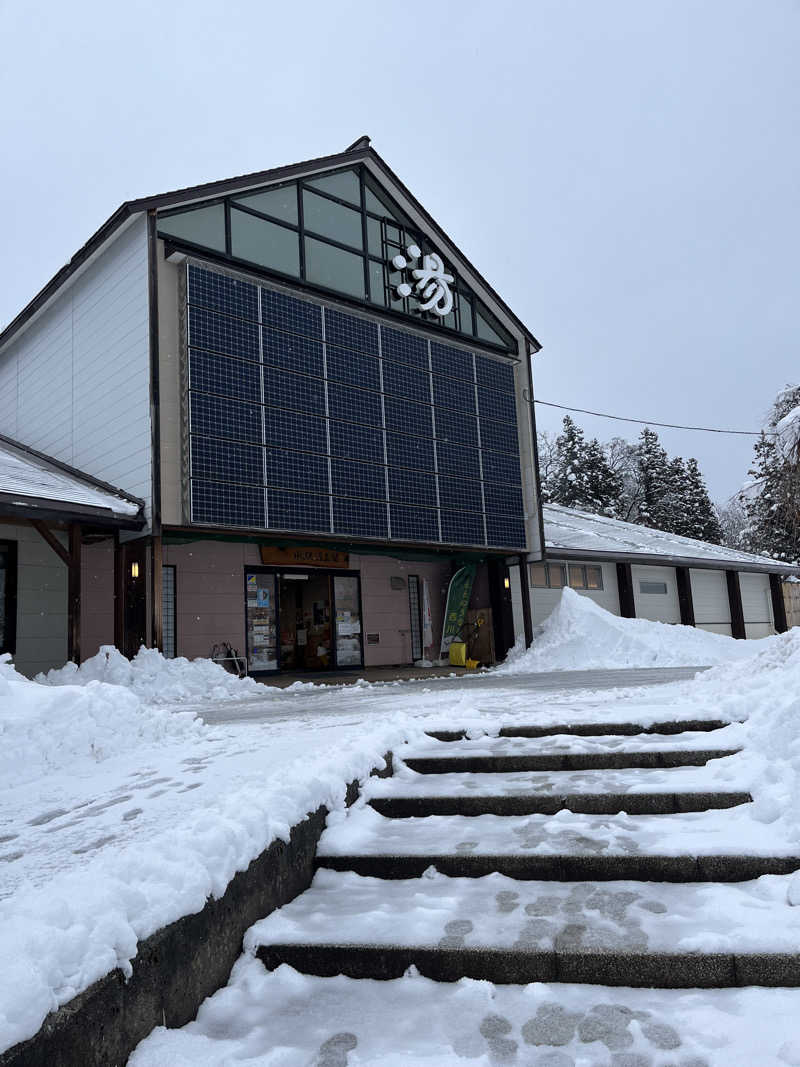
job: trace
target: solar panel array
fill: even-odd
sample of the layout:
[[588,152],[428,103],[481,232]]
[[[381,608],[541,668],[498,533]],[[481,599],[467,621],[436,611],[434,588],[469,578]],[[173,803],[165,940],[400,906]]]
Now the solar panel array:
[[187,265],[191,522],[207,525],[347,535],[388,540],[520,548],[526,547],[512,365],[203,267]]

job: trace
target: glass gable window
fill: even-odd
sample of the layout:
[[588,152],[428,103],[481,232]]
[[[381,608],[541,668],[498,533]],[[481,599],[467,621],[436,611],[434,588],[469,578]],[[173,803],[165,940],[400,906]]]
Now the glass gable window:
[[[450,545],[525,549],[526,537],[515,406],[503,402],[514,390],[514,368],[507,360],[448,344],[313,300],[190,261],[186,266],[187,327],[189,517],[193,523],[210,526],[318,533]],[[307,269],[350,269],[353,289],[363,285],[363,257],[319,240],[320,262],[313,262],[315,238],[306,237]],[[550,566],[548,581],[557,588],[561,571]]]
[[[448,257],[399,209],[362,166],[314,176],[273,187],[244,191],[210,204],[166,210],[158,216],[158,235],[172,244],[204,248],[235,263],[244,263],[413,318],[450,336],[471,338],[481,345],[517,355],[517,342],[456,272]],[[432,253],[443,255],[446,271],[454,276],[452,310],[444,317],[421,309],[418,298],[397,293],[398,285],[414,282],[408,273],[422,262],[408,253],[415,246],[422,256]],[[403,256],[409,265],[399,270],[391,262],[397,256]]]

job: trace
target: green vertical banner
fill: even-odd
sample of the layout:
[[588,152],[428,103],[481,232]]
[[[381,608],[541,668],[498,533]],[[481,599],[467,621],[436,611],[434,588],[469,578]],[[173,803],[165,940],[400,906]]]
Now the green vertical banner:
[[465,622],[473,584],[477,569],[476,564],[468,564],[459,569],[453,576],[449,584],[440,651],[440,659],[448,657],[450,645],[459,638],[459,634]]

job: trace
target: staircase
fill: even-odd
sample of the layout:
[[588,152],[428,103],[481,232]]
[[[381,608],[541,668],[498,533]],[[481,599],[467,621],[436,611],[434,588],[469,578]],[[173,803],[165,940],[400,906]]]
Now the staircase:
[[[512,1062],[526,1043],[551,1056],[519,1063],[734,1064],[738,1059],[677,1058],[682,1028],[697,1010],[727,1035],[730,1004],[719,999],[725,989],[800,986],[800,909],[786,906],[786,878],[777,877],[800,868],[800,857],[765,826],[741,817],[752,797],[736,783],[735,757],[722,777],[712,761],[736,754],[719,722],[677,720],[644,727],[631,723],[506,727],[495,737],[470,740],[461,732],[436,732],[398,755],[394,777],[369,781],[361,801],[348,814],[332,816],[319,845],[315,882],[308,891],[252,928],[247,942],[270,971],[285,963],[307,975],[389,980],[401,978],[411,967],[429,979],[448,984],[466,978],[495,983],[501,1001],[507,984],[556,983],[545,1016],[552,1022],[514,1040],[477,1019],[491,1063]],[[603,1012],[611,1011],[622,1044],[603,1044]],[[709,990],[689,1009],[666,990]],[[646,1035],[655,1002],[666,1044]],[[569,1002],[576,1022],[564,1029],[553,1023]],[[753,996],[741,1001],[759,1026],[763,1009]],[[647,1012],[637,1011],[637,987],[650,989]],[[649,1052],[615,1052],[633,1047],[633,1036]]]

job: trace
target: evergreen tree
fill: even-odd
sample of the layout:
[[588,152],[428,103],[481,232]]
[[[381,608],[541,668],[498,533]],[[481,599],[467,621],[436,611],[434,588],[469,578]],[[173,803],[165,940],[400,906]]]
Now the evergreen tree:
[[672,509],[671,500],[671,490],[674,479],[674,472],[670,472],[668,456],[659,441],[657,433],[646,427],[641,433],[637,450],[637,463],[640,486],[640,498],[635,522],[656,529],[669,529]]
[[690,458],[686,464],[686,475],[684,503],[687,531],[686,535],[714,544],[721,544],[723,539],[722,529],[719,518],[710,498],[696,458]]
[[548,492],[549,502],[585,510],[590,506],[589,473],[587,459],[587,447],[583,432],[568,415],[563,418],[563,428],[555,443],[556,453],[552,473],[548,481]]
[[595,437],[588,444],[585,451],[587,504],[585,510],[615,518],[619,513],[623,487],[622,477],[610,465],[603,447]]
[[791,431],[800,415],[788,426],[781,420],[800,407],[800,386],[788,386],[778,394],[767,421],[766,431],[755,444],[753,464],[749,472],[755,480],[739,494],[748,520],[742,535],[743,547],[790,563],[800,559],[800,453],[796,437]]

